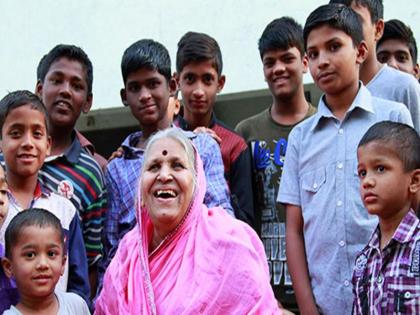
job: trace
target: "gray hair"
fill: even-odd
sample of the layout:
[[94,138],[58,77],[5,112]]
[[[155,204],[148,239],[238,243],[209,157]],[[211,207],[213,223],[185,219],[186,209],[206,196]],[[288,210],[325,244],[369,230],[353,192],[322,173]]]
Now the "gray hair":
[[[150,149],[154,143],[162,139],[167,138],[173,139],[181,145],[186,153],[189,166],[193,176],[193,191],[195,190],[197,183],[197,173],[196,164],[195,151],[192,142],[186,135],[183,131],[178,128],[167,128],[159,131],[149,138],[145,149],[144,160],[144,165],[148,158],[150,153]],[[143,167],[142,170],[143,175],[145,168]]]

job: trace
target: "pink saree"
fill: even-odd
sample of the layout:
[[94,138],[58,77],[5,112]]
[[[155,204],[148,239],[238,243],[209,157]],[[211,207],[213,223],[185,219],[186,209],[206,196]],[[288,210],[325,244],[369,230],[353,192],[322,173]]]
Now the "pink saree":
[[[152,254],[148,250],[153,228],[151,221],[145,208],[138,209],[138,225],[123,238],[116,254],[104,276],[103,290],[97,300],[95,315],[140,314],[281,314],[270,286],[267,262],[262,243],[254,231],[244,223],[231,217],[221,208],[208,209],[203,203],[206,186],[201,160],[197,156],[197,186],[190,207],[183,220],[171,235],[165,239]],[[141,204],[139,195],[138,205]]]

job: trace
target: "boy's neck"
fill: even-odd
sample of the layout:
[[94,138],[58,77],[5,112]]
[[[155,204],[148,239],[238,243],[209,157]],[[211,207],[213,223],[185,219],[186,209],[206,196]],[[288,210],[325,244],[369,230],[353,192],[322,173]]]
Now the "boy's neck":
[[309,105],[305,98],[304,94],[303,85],[293,96],[286,98],[277,98],[273,96],[273,104],[271,108],[270,114],[273,120],[277,123],[283,125],[293,125],[301,121],[305,118],[307,113],[309,109]]
[[146,142],[149,137],[155,133],[160,130],[163,130],[170,127],[172,122],[169,119],[165,114],[165,117],[160,120],[157,124],[144,126],[140,125],[141,130],[142,132],[142,136],[138,144],[137,145],[138,148],[142,148],[144,149]]
[[389,243],[396,231],[402,220],[410,209],[410,205],[408,203],[407,205],[403,207],[404,208],[400,210],[395,212],[391,217],[385,218],[380,217],[379,219],[380,237],[380,249],[383,250]]
[[367,85],[375,76],[379,71],[383,65],[377,61],[376,56],[376,51],[373,57],[375,58],[371,58],[372,53],[370,51],[369,54],[369,58],[364,61],[360,68],[359,74],[360,78],[364,85]]
[[55,155],[59,155],[64,153],[72,143],[72,137],[73,129],[69,130],[63,128],[52,126],[51,125],[51,130],[50,135],[52,139],[51,154],[49,154],[53,156]]
[[194,130],[198,127],[207,127],[207,129],[210,125],[212,114],[212,110],[207,113],[203,115],[196,115],[184,109],[184,113],[183,118],[187,123],[190,129]]
[[24,209],[28,208],[34,197],[34,193],[38,182],[38,173],[27,177],[23,177],[13,176],[9,173],[7,177],[9,188],[13,196],[21,207]]
[[22,296],[20,302],[15,306],[23,315],[30,314],[43,314],[47,315],[52,314],[58,314],[59,308],[59,304],[57,298],[53,292],[47,297],[39,298],[35,298]]
[[326,103],[335,117],[342,121],[357,95],[359,88],[359,80],[355,80],[351,85],[344,89],[338,94],[325,94]]

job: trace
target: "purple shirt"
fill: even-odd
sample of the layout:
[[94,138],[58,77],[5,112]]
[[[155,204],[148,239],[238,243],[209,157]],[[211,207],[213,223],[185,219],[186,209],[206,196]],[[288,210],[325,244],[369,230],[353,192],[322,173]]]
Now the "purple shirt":
[[[2,314],[5,310],[9,309],[11,305],[16,305],[19,299],[19,295],[16,286],[15,282],[6,276],[3,269],[0,264],[0,314]],[[0,259],[4,257],[4,248],[2,244],[0,244]]]
[[420,314],[420,221],[413,211],[409,211],[405,216],[400,223],[388,245],[381,252],[380,247],[380,230],[378,225],[368,244],[357,257],[353,273],[353,289],[355,297],[353,308],[353,314]]

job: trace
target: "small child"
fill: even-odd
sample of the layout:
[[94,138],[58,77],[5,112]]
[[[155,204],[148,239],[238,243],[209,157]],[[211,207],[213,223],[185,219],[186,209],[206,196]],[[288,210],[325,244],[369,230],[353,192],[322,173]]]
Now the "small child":
[[49,211],[34,208],[24,210],[13,218],[6,230],[6,258],[3,259],[2,264],[8,277],[14,276],[20,296],[19,302],[3,313],[7,315],[34,314],[55,314],[66,315],[82,314],[90,315],[89,310],[84,300],[76,294],[63,292],[59,290],[55,291],[56,285],[64,271],[66,258],[65,249],[65,236],[59,219]]
[[[15,305],[18,301],[18,294],[17,289],[15,284],[12,280],[7,277],[1,265],[0,266],[0,314],[1,314],[12,305]],[[3,168],[0,164],[0,227],[2,226],[4,221],[7,216],[8,210],[8,187]],[[4,247],[0,242],[0,261],[4,256]]]
[[387,121],[375,124],[368,130],[359,143],[357,152],[358,160],[358,173],[360,180],[360,193],[364,204],[369,214],[379,217],[379,223],[366,246],[357,257],[353,273],[353,288],[355,297],[354,302],[353,314],[420,314],[420,221],[413,211],[410,206],[414,196],[420,189],[420,138],[414,129],[404,124]]
[[377,43],[376,49],[377,51],[377,58],[379,62],[386,63],[390,66],[413,75],[415,78],[419,79],[420,70],[417,61],[417,47],[415,38],[411,29],[401,21],[396,19],[385,22],[384,33]]

